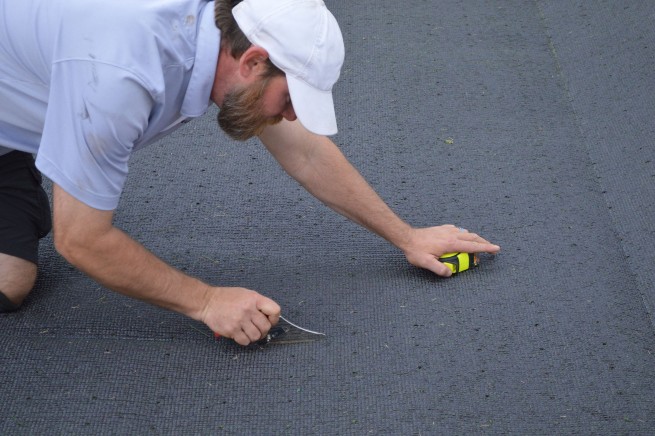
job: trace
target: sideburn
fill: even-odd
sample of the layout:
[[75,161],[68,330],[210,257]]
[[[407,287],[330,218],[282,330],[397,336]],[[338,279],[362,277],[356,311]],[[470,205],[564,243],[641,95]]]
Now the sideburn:
[[239,141],[244,141],[260,134],[263,129],[267,126],[281,121],[282,116],[272,117],[274,118],[262,116],[261,100],[270,80],[268,76],[255,83],[241,89],[229,92],[225,96],[217,118],[219,126],[232,138]]

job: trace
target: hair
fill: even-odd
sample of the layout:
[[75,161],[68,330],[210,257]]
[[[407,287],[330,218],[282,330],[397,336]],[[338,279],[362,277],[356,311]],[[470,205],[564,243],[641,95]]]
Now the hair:
[[[215,0],[215,24],[221,32],[221,46],[229,50],[230,55],[236,59],[240,58],[246,50],[252,46],[251,42],[242,31],[239,27],[232,13],[233,8],[243,0]],[[284,75],[284,72],[274,65],[269,57],[266,61],[266,70],[263,74],[264,78],[273,77],[279,75]]]

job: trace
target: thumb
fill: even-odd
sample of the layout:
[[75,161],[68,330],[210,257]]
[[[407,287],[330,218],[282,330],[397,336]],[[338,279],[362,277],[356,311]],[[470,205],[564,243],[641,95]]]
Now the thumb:
[[258,310],[268,317],[270,322],[274,325],[278,322],[281,311],[280,306],[276,302],[271,299],[261,295],[257,302],[256,306]]
[[431,254],[417,253],[406,253],[406,257],[409,262],[413,265],[430,271],[437,275],[444,277],[450,277],[452,274],[452,270],[447,266],[438,260],[435,256]]
[[424,263],[420,266],[442,277],[450,277],[452,274],[452,270],[447,266],[438,260],[434,257],[430,256],[429,258],[425,259]]

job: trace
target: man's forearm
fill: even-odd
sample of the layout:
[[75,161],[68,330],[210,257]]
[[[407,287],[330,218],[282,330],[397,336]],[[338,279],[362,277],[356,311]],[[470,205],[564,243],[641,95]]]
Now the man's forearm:
[[265,131],[260,138],[289,175],[295,178],[303,187],[334,210],[386,239],[393,244],[401,248],[406,245],[411,227],[395,214],[348,161],[338,148],[329,138],[312,134],[304,129],[298,122],[291,123],[283,121],[280,125],[272,126]]
[[296,174],[297,179],[307,190],[334,210],[379,235],[398,247],[402,247],[409,236],[410,226],[395,214],[344,156],[335,144],[327,138],[323,138],[326,142],[315,148],[311,154],[304,169]]
[[113,228],[89,244],[81,245],[64,246],[59,250],[72,264],[106,287],[131,297],[182,313],[199,321],[207,296],[208,286],[195,278],[188,276],[168,265],[117,228]]
[[72,264],[108,288],[129,296],[143,300],[187,315],[195,319],[199,319],[206,302],[208,286],[198,280],[188,276],[169,266],[123,232],[112,226],[112,212],[93,209],[78,201],[55,184],[53,188],[53,208],[54,240],[57,250]]

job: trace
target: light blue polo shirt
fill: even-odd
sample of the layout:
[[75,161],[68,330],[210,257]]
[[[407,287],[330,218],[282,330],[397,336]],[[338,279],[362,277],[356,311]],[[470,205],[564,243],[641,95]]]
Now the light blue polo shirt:
[[219,51],[220,35],[214,23],[214,2],[199,0],[0,0],[0,140],[0,155],[9,148],[37,154],[36,164],[40,171],[77,199],[92,207],[103,210],[116,209],[128,171],[128,160],[133,151],[153,142],[187,118],[202,116],[209,106]]

